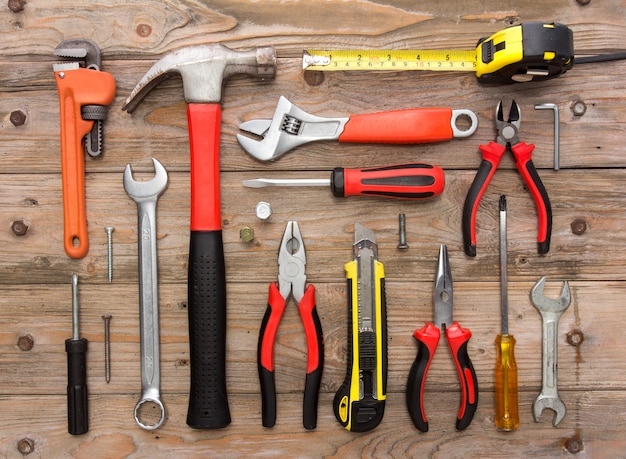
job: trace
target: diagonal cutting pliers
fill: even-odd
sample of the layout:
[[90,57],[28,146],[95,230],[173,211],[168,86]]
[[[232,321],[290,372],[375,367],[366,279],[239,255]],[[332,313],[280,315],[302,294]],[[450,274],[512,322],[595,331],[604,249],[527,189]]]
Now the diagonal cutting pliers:
[[428,323],[421,329],[415,330],[414,335],[418,342],[418,353],[409,373],[406,391],[406,400],[409,413],[417,429],[423,432],[428,432],[428,423],[424,407],[423,399],[427,373],[438,345],[441,333],[446,336],[459,377],[461,388],[461,400],[455,428],[460,431],[466,429],[471,422],[477,407],[478,399],[478,388],[475,371],[467,351],[468,340],[472,337],[469,329],[462,328],[453,318],[453,292],[452,281],[446,245],[440,245],[438,267],[435,280],[433,301],[434,305],[434,323]]
[[465,253],[469,256],[476,257],[476,233],[475,226],[476,215],[480,201],[492,178],[505,151],[511,151],[515,158],[515,164],[534,200],[538,215],[538,252],[543,255],[549,251],[552,225],[552,214],[550,202],[545,188],[532,161],[533,144],[527,144],[519,139],[518,134],[521,118],[520,108],[517,103],[513,100],[509,114],[508,121],[504,120],[501,100],[496,107],[496,122],[497,136],[496,141],[479,147],[482,154],[482,160],[477,174],[471,186],[465,201],[462,220]]
[[324,344],[321,323],[316,309],[315,288],[312,284],[306,285],[305,267],[306,263],[305,248],[297,222],[289,221],[286,226],[278,254],[279,275],[277,283],[272,282],[269,287],[268,307],[262,322],[258,345],[258,364],[262,401],[262,422],[264,427],[273,427],[276,421],[276,394],[274,372],[274,345],[279,324],[291,295],[297,305],[304,328],[307,345],[307,364],[303,408],[303,425],[307,430],[316,429],[318,400],[324,361]]

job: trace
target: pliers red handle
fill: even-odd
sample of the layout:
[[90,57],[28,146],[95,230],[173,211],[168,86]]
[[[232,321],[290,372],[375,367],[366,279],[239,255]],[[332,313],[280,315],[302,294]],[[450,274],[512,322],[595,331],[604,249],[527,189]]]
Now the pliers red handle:
[[305,288],[306,279],[305,270],[306,258],[302,239],[297,222],[289,221],[285,230],[279,251],[278,261],[279,265],[279,274],[278,283],[271,283],[269,289],[268,306],[261,325],[258,347],[258,364],[262,401],[262,422],[264,427],[273,427],[276,421],[276,393],[274,371],[274,346],[278,328],[290,295],[295,299],[304,328],[307,345],[307,365],[303,406],[303,425],[307,430],[316,429],[318,400],[324,361],[324,344],[321,323],[316,309],[315,286],[309,285]]
[[551,205],[545,188],[531,159],[534,145],[525,143],[518,138],[518,131],[521,118],[519,106],[515,101],[512,102],[508,121],[504,122],[501,100],[496,108],[496,125],[498,133],[496,142],[491,142],[487,145],[480,145],[482,160],[477,174],[471,186],[465,201],[462,220],[465,253],[469,256],[476,257],[476,232],[475,227],[477,210],[481,199],[491,180],[497,168],[502,157],[506,151],[511,151],[515,158],[515,164],[534,200],[538,215],[538,252],[543,255],[549,251],[552,226],[552,216]]
[[460,431],[468,427],[472,420],[477,407],[478,399],[478,386],[475,371],[467,351],[468,340],[472,337],[469,329],[462,328],[453,318],[453,294],[451,277],[446,246],[442,244],[440,248],[438,268],[435,282],[434,297],[434,323],[428,323],[421,329],[415,331],[414,336],[418,342],[418,354],[411,368],[407,382],[406,395],[407,408],[414,424],[419,431],[428,432],[428,423],[424,407],[423,397],[427,374],[439,342],[441,331],[445,333],[459,377],[461,388],[461,400],[456,422],[456,429]]

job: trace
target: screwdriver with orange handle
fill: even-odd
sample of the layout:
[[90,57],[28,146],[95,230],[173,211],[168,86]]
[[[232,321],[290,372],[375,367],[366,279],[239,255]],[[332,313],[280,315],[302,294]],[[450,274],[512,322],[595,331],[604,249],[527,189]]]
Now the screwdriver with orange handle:
[[372,196],[411,200],[418,200],[434,197],[442,193],[444,186],[444,171],[437,166],[423,163],[408,163],[410,164],[395,165],[361,169],[352,169],[337,167],[332,171],[330,179],[268,179],[262,178],[242,181],[245,187],[259,188],[273,186],[330,186],[335,197],[361,196]]
[[495,374],[495,396],[496,408],[495,423],[498,429],[509,431],[517,429],[519,425],[518,392],[518,382],[517,367],[514,352],[515,340],[513,336],[509,334],[508,325],[508,285],[507,262],[506,209],[506,195],[500,195],[500,269],[501,291],[501,334],[497,336],[495,341],[497,352]]

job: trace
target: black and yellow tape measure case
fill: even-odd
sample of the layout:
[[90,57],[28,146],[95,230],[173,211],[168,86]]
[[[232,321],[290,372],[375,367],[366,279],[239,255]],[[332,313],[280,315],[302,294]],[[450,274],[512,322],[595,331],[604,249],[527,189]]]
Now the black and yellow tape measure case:
[[481,83],[492,84],[502,84],[529,81],[538,81],[550,79],[564,73],[574,66],[574,54],[573,31],[563,24],[534,21],[524,23],[504,29],[491,36],[479,40],[477,47],[477,60],[476,75]]

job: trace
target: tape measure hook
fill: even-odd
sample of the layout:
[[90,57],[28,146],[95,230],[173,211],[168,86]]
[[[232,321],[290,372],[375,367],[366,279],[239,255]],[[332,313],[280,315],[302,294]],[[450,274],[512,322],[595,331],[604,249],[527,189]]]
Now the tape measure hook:
[[[452,110],[451,126],[453,131],[454,138],[462,137],[468,137],[472,135],[476,130],[478,126],[478,119],[476,115],[473,111],[466,109],[459,109],[455,110]],[[469,127],[463,129],[459,126],[458,122],[460,118],[465,119],[469,118],[470,123]]]

